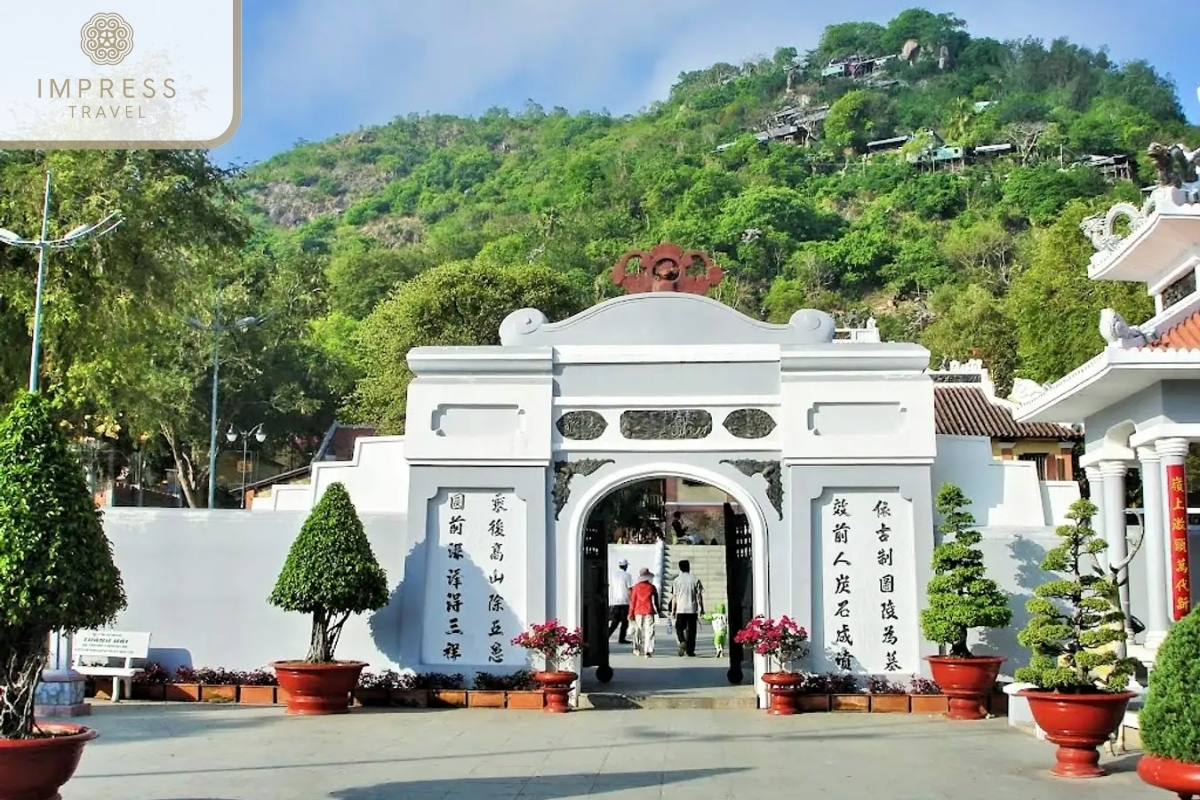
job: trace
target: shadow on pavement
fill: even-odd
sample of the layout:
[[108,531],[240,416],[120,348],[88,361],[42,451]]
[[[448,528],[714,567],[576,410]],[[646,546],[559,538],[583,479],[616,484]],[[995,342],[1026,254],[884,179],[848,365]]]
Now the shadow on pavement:
[[[94,722],[84,721],[80,723],[97,729],[101,735],[89,745],[89,749],[111,744],[158,740],[169,737],[203,736],[218,732],[268,724],[277,718],[272,715],[262,713],[262,707],[248,706],[222,706],[218,709],[204,704],[149,704],[142,706],[94,706],[91,718]],[[106,719],[120,719],[119,725],[104,725]]]
[[516,795],[544,800],[619,793],[627,790],[687,783],[691,781],[741,773],[748,769],[737,768],[690,769],[658,772],[580,773],[538,776],[527,778],[477,778],[400,781],[336,791],[329,796],[336,800],[405,800],[409,798],[425,800],[452,792],[455,796],[484,798]]

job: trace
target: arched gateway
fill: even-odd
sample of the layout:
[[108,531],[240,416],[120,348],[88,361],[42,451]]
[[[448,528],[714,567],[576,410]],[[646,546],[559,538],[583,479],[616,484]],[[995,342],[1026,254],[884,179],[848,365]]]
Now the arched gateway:
[[749,531],[754,613],[795,618],[813,635],[809,669],[892,675],[899,680],[921,671],[920,656],[934,651],[920,638],[918,623],[933,541],[930,472],[935,453],[932,381],[926,373],[929,353],[919,345],[836,340],[833,320],[821,311],[799,310],[785,326],[761,323],[702,295],[721,275],[703,253],[662,245],[619,261],[612,277],[628,292],[561,322],[549,323],[537,309],[517,310],[502,323],[501,346],[416,348],[407,357],[412,371],[404,449],[409,468],[408,525],[426,536],[406,560],[401,606],[403,664],[418,670],[472,673],[525,665],[525,654],[509,644],[524,625],[553,618],[578,626],[583,618],[585,527],[591,508],[612,490],[647,477],[678,476],[714,485],[739,503]]

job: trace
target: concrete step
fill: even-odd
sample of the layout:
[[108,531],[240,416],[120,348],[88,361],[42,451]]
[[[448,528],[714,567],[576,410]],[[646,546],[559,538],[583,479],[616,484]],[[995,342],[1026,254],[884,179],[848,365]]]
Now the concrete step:
[[634,709],[659,710],[696,709],[707,710],[754,710],[758,709],[757,698],[749,687],[745,695],[729,696],[707,696],[691,694],[670,695],[666,694],[647,694],[643,695],[600,692],[581,693],[580,698],[580,707],[601,710]]

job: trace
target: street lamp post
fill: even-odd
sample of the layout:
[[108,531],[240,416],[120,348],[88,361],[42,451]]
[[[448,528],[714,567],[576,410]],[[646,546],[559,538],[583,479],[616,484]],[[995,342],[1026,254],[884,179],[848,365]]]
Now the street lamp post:
[[242,441],[242,459],[240,467],[241,475],[241,508],[246,509],[246,488],[247,484],[246,477],[246,463],[248,456],[248,447],[251,436],[260,444],[265,441],[266,435],[263,429],[264,424],[260,423],[249,431],[243,430],[237,430],[231,425],[226,435],[227,441],[232,444],[240,437]]
[[46,176],[42,222],[40,237],[36,239],[26,239],[9,230],[0,228],[0,242],[12,246],[38,250],[39,255],[36,285],[29,382],[29,392],[36,393],[39,389],[39,363],[41,344],[42,308],[46,275],[46,255],[48,250],[67,249],[89,238],[102,236],[113,230],[123,221],[116,211],[97,223],[80,225],[58,239],[49,239],[49,225],[51,190],[51,173],[47,171]]
[[222,287],[218,285],[213,323],[205,324],[195,317],[190,318],[185,322],[192,329],[213,333],[213,383],[211,399],[211,413],[208,488],[208,508],[215,509],[218,417],[219,367],[220,335],[230,330],[245,331],[260,324],[266,319],[267,315],[242,317],[229,323],[223,323],[221,319],[221,307],[220,303]]
[[[109,233],[123,221],[116,211],[97,223],[80,225],[58,239],[49,239],[49,226],[52,174],[47,170],[40,236],[36,239],[24,238],[8,229],[0,228],[0,242],[11,246],[37,250],[38,258],[29,377],[29,391],[36,394],[39,390],[39,377],[42,322],[42,308],[46,277],[46,251],[67,249],[88,239]],[[84,679],[73,667],[72,641],[70,633],[58,631],[51,634],[49,667],[44,670],[35,692],[35,713],[42,715],[74,716],[87,714],[91,709],[84,700]]]

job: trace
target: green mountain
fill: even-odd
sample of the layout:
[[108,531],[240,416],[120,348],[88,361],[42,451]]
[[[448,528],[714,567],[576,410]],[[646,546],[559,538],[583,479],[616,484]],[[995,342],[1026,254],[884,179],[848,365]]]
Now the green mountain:
[[[52,231],[64,231],[120,208],[126,222],[101,241],[51,254],[44,310],[42,381],[98,476],[117,474],[172,469],[192,505],[202,501],[208,474],[213,345],[220,341],[219,431],[248,430],[261,421],[269,433],[264,455],[281,468],[309,461],[334,417],[403,429],[407,350],[418,344],[494,344],[500,320],[515,307],[534,306],[559,319],[617,292],[607,273],[622,253],[666,240],[709,251],[727,274],[712,296],[756,317],[783,322],[799,307],[821,307],[849,326],[874,316],[885,338],[923,342],[940,359],[982,357],[1002,386],[1016,376],[1051,381],[1099,351],[1098,312],[1111,306],[1135,323],[1153,313],[1143,287],[1088,282],[1084,266],[1092,250],[1078,228],[1081,219],[1120,200],[1137,200],[1154,175],[1144,154],[1150,142],[1197,144],[1200,130],[1186,123],[1173,84],[1143,61],[1122,64],[1064,40],[1002,42],[970,35],[961,19],[912,8],[884,25],[858,22],[830,26],[810,52],[782,46],[771,56],[682,74],[666,99],[637,114],[570,113],[529,103],[520,113],[496,108],[478,118],[415,115],[294,149],[230,176],[194,151],[0,151],[0,227],[25,233],[39,230],[45,169],[55,173]],[[27,380],[36,252],[0,246],[0,384],[7,399]],[[228,321],[261,315],[263,324],[236,331]],[[217,483],[239,483],[235,458]],[[211,332],[219,305],[224,333]]]
[[[284,241],[327,259],[333,314],[362,320],[396,284],[438,264],[471,259],[481,271],[495,265],[544,264],[601,298],[612,291],[605,274],[623,251],[665,240],[711,251],[729,276],[715,296],[755,316],[783,321],[798,307],[816,305],[850,322],[873,314],[887,337],[924,340],[939,357],[984,356],[1004,381],[1017,372],[1048,381],[1094,347],[1094,301],[1114,302],[1135,318],[1149,306],[1134,292],[1084,290],[1089,303],[1070,332],[1084,337],[1057,357],[1017,334],[1051,324],[1040,318],[1048,291],[1038,271],[1081,273],[1086,250],[1074,227],[1085,210],[1136,197],[1153,174],[1143,154],[1148,144],[1197,137],[1184,118],[1173,84],[1143,61],[1122,64],[1065,40],[1004,42],[970,36],[962,19],[912,8],[887,24],[847,23],[828,27],[813,51],[780,47],[773,56],[681,74],[667,99],[629,117],[547,110],[531,101],[520,114],[496,108],[478,118],[409,116],[320,143],[304,143],[248,170],[240,182],[249,210],[277,244]],[[1074,298],[1056,311],[1072,319]]]

